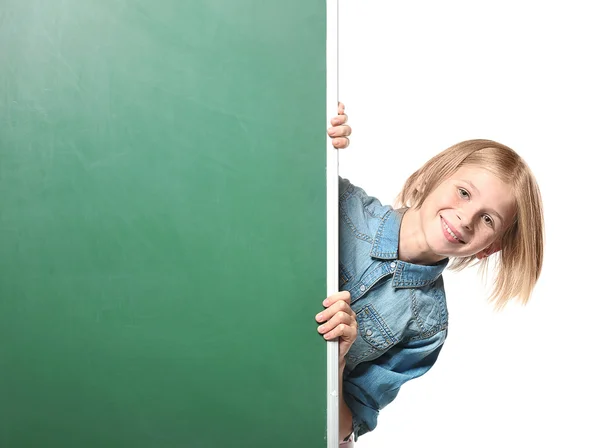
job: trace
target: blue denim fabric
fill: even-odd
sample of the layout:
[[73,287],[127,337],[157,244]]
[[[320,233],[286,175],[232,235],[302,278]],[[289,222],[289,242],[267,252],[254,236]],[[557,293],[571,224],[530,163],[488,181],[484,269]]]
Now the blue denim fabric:
[[448,318],[443,281],[441,274],[448,263],[447,259],[431,266],[411,264],[398,259],[398,238],[403,212],[381,204],[378,199],[368,196],[362,189],[351,184],[348,180],[340,178],[339,188],[340,250],[340,290],[350,291],[352,308],[356,314],[359,328],[357,338],[346,357],[343,388],[344,398],[352,413],[355,438],[375,428],[379,411],[395,398],[402,384],[427,372],[436,361],[446,337]]

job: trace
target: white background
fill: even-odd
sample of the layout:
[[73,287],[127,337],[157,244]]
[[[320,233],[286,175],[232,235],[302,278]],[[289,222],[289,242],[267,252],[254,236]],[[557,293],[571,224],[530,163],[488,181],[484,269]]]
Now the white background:
[[354,128],[350,147],[340,151],[340,173],[386,204],[391,204],[408,176],[432,156],[460,140],[483,137],[501,142],[520,152],[536,174],[545,205],[546,252],[542,275],[530,303],[495,313],[485,300],[488,289],[475,270],[445,274],[450,320],[449,337],[436,365],[424,376],[405,385],[394,402],[381,412],[377,429],[359,440],[356,448],[405,447],[600,447],[597,429],[600,418],[598,326],[600,315],[597,263],[599,232],[597,159],[599,155],[600,108],[600,19],[593,1],[445,1],[339,0],[339,94]]

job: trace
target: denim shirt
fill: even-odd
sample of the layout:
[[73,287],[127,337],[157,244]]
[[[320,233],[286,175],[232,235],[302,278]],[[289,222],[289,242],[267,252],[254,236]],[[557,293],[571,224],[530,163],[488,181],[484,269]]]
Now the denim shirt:
[[352,309],[356,313],[358,325],[357,339],[346,356],[343,384],[344,398],[352,413],[355,438],[375,428],[379,411],[395,398],[402,384],[427,372],[436,361],[446,337],[448,316],[441,273],[448,263],[447,258],[432,266],[412,264],[398,259],[399,233],[403,212],[381,204],[376,198],[368,196],[364,190],[351,184],[348,180],[340,178],[339,188],[340,252],[340,290],[350,291]]

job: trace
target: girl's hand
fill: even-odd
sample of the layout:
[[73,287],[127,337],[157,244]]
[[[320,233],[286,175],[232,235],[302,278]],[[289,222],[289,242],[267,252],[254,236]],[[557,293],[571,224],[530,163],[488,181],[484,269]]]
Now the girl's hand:
[[350,306],[350,293],[347,291],[342,291],[329,296],[322,304],[327,308],[316,316],[316,321],[322,324],[317,329],[320,334],[327,340],[332,340],[339,337],[339,353],[340,363],[342,363],[351,346],[354,342],[357,336],[357,331],[358,327],[356,319],[356,315]]
[[347,125],[348,117],[345,113],[345,108],[344,104],[340,102],[338,105],[338,115],[331,119],[332,127],[328,128],[327,132],[332,139],[333,146],[338,149],[342,149],[349,146],[350,142],[348,137],[350,136],[352,131],[351,127]]

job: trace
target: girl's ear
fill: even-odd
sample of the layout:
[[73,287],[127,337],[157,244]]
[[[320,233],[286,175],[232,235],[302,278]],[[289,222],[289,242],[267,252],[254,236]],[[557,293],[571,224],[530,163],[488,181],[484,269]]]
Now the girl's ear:
[[501,249],[501,243],[500,241],[496,241],[491,245],[487,248],[477,253],[476,256],[479,260],[486,258],[496,252],[500,251]]

